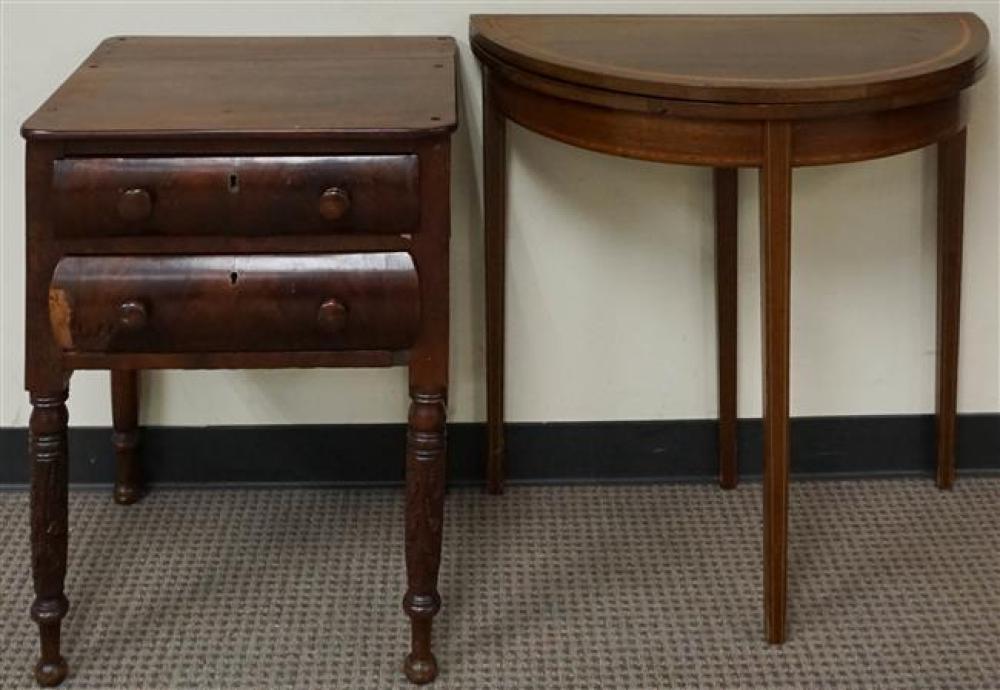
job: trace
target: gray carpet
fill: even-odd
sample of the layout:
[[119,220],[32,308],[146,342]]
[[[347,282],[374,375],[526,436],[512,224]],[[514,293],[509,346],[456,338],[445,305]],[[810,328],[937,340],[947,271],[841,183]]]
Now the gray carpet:
[[[789,639],[783,647],[769,647],[761,638],[760,485],[724,492],[707,485],[591,487],[513,487],[502,499],[466,489],[449,493],[441,590],[445,603],[435,633],[442,673],[435,688],[498,688],[1000,688],[1000,479],[961,478],[952,493],[939,492],[929,480],[797,483],[793,488]],[[403,588],[401,490],[320,490],[158,491],[130,509],[114,506],[107,491],[71,493],[70,613],[64,625],[64,648],[72,669],[65,688],[405,688],[399,669],[408,631],[399,604]],[[37,640],[26,611],[31,599],[27,541],[27,495],[0,493],[0,688],[28,688]]]

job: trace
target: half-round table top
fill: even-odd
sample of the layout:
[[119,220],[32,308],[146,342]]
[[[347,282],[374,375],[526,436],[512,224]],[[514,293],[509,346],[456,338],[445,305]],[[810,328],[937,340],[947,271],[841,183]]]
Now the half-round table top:
[[987,60],[988,33],[985,24],[972,13],[913,13],[907,14],[772,15],[476,15],[471,20],[472,45],[504,63],[535,74],[576,85],[635,95],[676,100],[742,104],[802,104],[890,97],[951,86],[957,91],[975,82]]

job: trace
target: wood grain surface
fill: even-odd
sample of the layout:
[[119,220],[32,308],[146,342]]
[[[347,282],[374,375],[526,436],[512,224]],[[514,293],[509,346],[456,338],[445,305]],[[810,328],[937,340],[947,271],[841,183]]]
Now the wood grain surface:
[[987,58],[988,31],[982,21],[972,13],[772,15],[481,15],[471,18],[472,43],[516,67],[560,80],[613,91],[672,99],[737,103],[798,103],[865,99],[932,87],[936,80],[972,82]]
[[448,37],[345,37],[247,38],[139,37],[125,36],[106,39],[21,128],[25,136],[65,138],[121,137],[264,136],[272,138],[387,136],[453,130],[457,121],[455,93],[455,43]]

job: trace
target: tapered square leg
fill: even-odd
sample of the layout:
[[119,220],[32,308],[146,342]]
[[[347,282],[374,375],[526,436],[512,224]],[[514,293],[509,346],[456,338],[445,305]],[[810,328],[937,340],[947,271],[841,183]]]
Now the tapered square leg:
[[64,592],[67,558],[68,518],[68,480],[67,411],[65,403],[69,391],[30,391],[32,410],[29,422],[29,443],[28,454],[31,467],[31,531],[32,573],[36,597],[30,608],[32,618],[40,628],[41,656],[33,671],[39,685],[48,687],[58,685],[67,676],[68,667],[60,652],[61,621],[67,613],[69,604]]
[[961,280],[963,235],[966,132],[964,129],[938,144],[938,246],[937,327],[936,420],[937,467],[936,481],[939,488],[948,489],[952,487],[955,475],[955,446],[957,399]]
[[760,178],[761,236],[761,276],[763,356],[763,444],[764,600],[766,636],[769,642],[778,643],[784,641],[787,589],[787,550],[789,455],[789,368],[791,204],[791,129],[787,122],[767,121],[764,132],[764,160]]
[[489,68],[484,68],[483,102],[485,254],[486,296],[487,422],[488,444],[487,467],[487,492],[494,494],[502,493],[505,475],[504,408],[504,349],[507,175],[506,166],[506,120],[495,103],[490,83]]
[[112,442],[116,464],[116,475],[114,491],[114,501],[124,506],[137,502],[141,496],[141,467],[138,455],[139,432],[138,428],[139,398],[139,372],[135,370],[111,370],[113,425]]
[[728,489],[735,488],[738,482],[737,437],[737,290],[738,170],[734,168],[715,168],[714,173],[715,219],[716,233],[716,280],[719,414],[718,441],[719,476],[720,487]]

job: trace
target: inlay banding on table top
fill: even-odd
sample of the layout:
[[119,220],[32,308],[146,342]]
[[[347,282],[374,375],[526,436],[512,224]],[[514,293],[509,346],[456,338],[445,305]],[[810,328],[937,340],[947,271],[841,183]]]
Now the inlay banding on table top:
[[972,13],[930,13],[918,14],[775,15],[484,15],[472,17],[471,33],[474,45],[515,67],[550,78],[614,92],[669,99],[726,103],[805,104],[885,97],[933,87],[936,82],[958,80],[966,86],[972,83],[985,63],[988,32],[982,21]]

